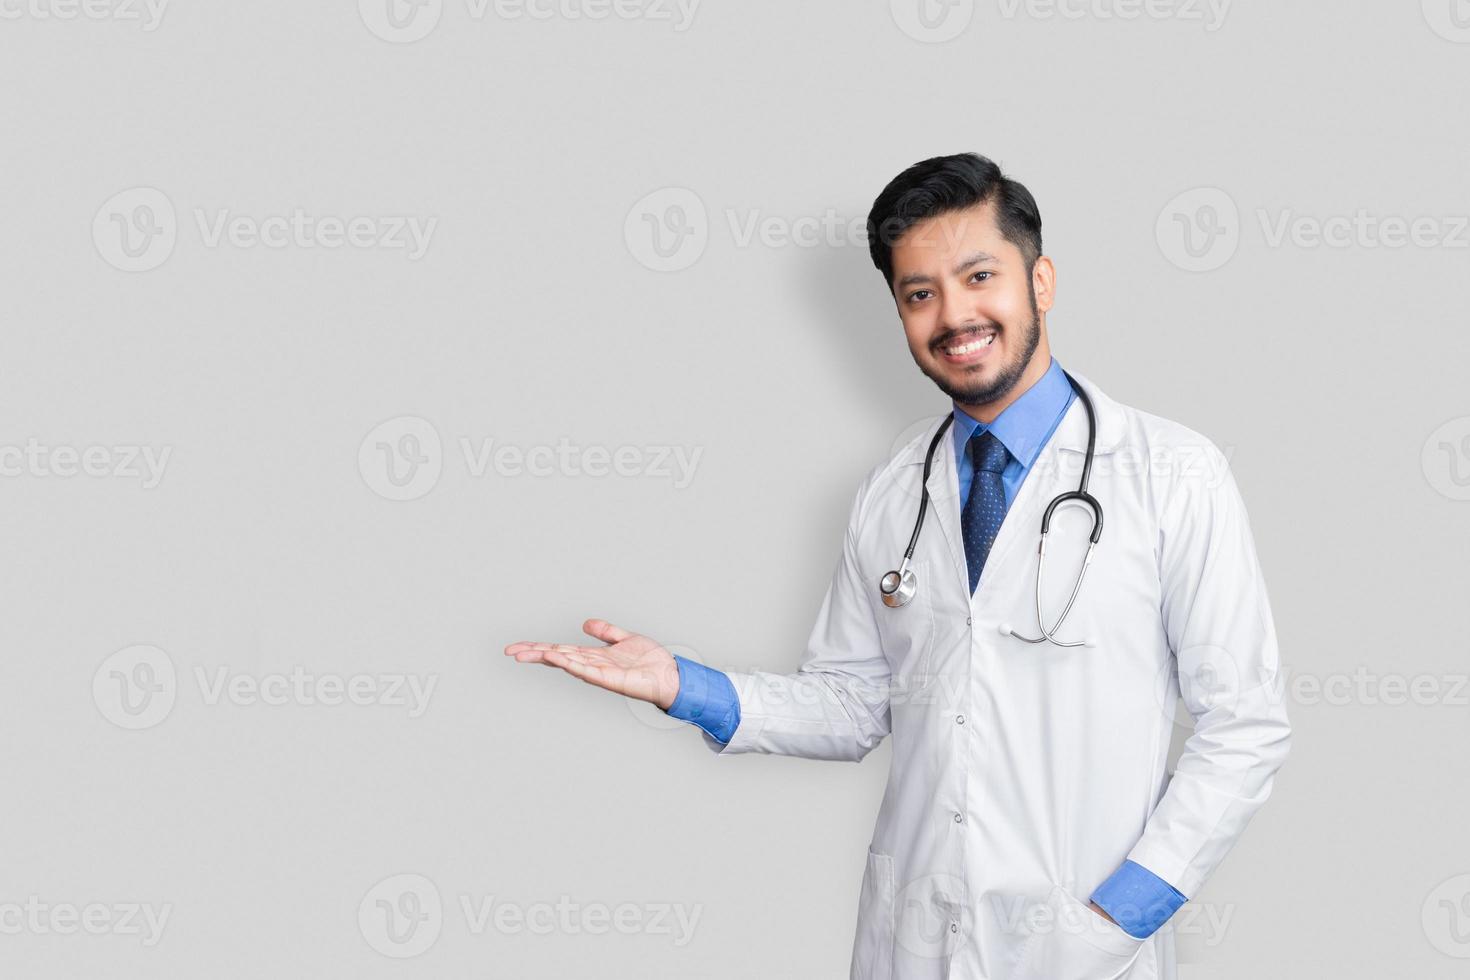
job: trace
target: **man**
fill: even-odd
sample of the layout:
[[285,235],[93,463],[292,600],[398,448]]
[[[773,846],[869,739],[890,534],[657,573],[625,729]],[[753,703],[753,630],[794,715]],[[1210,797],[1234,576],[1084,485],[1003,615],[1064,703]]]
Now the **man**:
[[[1041,250],[1041,221],[1033,196],[983,156],[965,154],[922,161],[897,176],[876,199],[868,220],[872,259],[890,286],[914,361],[952,401],[950,435],[921,483],[936,424],[871,471],[857,492],[839,563],[797,673],[722,673],[668,653],[652,640],[597,619],[583,625],[602,647],[520,642],[505,649],[519,661],[544,663],[697,724],[716,753],[760,752],[856,762],[892,733],[893,757],[861,887],[852,976],[893,980],[946,977],[969,980],[1150,980],[1174,977],[1172,933],[1159,927],[1207,881],[1265,799],[1289,746],[1274,626],[1242,499],[1219,449],[1182,425],[1121,405],[1079,375],[1096,421],[1051,353],[1045,319],[1055,300],[1056,270]],[[930,505],[910,563],[917,591],[901,606],[882,601],[879,580],[900,562],[925,487]],[[1093,513],[1073,501],[1052,513],[1041,581],[1039,534],[1048,503],[1085,480],[1106,519],[1095,550],[1086,557]],[[1165,765],[1181,696],[1194,729],[1171,775]],[[1073,595],[1077,568],[1086,570],[1085,585]]]

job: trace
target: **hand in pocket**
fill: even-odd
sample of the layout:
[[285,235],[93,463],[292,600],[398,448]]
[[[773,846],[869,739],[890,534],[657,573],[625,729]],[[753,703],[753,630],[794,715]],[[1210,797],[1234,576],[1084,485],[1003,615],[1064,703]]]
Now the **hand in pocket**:
[[1026,942],[1011,980],[1116,980],[1129,970],[1146,942],[1131,936],[1114,923],[1094,911],[1058,885],[1052,889],[1045,902],[1047,913],[1038,916],[1037,928]]

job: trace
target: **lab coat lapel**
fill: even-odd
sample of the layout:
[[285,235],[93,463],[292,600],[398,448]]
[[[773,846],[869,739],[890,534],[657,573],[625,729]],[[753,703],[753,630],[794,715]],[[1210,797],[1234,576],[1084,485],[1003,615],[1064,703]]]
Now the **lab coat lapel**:
[[[1088,434],[1087,414],[1080,398],[1074,398],[1057,429],[1043,446],[1006,513],[972,599],[982,595],[987,584],[1021,544],[1034,549],[1039,541],[1041,514],[1046,504],[1065,489],[1074,488],[1080,465],[1063,465],[1063,450],[1085,451]],[[951,432],[946,432],[942,445],[936,451],[928,485],[932,508],[942,528],[953,563],[953,571],[965,595],[969,595],[969,576],[963,541],[956,463]],[[1114,451],[1122,430],[1117,406],[1084,376],[1072,371],[1073,376],[1093,400],[1098,426],[1095,457]]]
[[[960,510],[958,500],[958,481],[953,440],[953,427],[944,433],[940,446],[936,448],[934,460],[926,486],[929,492],[931,513],[941,527],[951,561],[951,574],[962,590],[968,593],[968,569],[963,543]],[[941,573],[942,566],[936,563],[935,574]]]

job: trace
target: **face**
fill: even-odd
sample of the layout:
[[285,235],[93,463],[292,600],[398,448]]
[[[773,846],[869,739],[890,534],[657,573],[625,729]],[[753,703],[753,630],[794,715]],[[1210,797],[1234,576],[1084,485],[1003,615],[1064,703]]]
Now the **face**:
[[912,355],[922,372],[960,405],[983,406],[1005,401],[1023,379],[1033,382],[1049,366],[1050,354],[1045,344],[1043,315],[1052,305],[1052,267],[1048,258],[1040,256],[1028,276],[1020,249],[1000,235],[989,203],[977,207],[937,216],[912,226],[893,246],[895,299]]

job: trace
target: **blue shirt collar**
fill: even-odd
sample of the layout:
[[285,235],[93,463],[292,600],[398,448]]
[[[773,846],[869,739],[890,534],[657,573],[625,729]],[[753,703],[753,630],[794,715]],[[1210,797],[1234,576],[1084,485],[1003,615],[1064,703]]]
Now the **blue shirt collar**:
[[989,429],[1006,448],[1013,458],[1029,469],[1072,396],[1071,385],[1054,355],[1047,370],[1040,379],[1009,405],[988,425],[973,418],[961,410],[958,405],[954,405],[953,444],[957,459],[963,459],[966,445],[974,434]]

